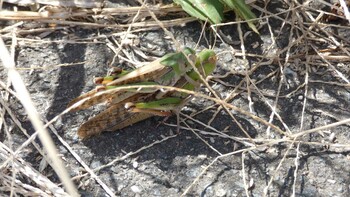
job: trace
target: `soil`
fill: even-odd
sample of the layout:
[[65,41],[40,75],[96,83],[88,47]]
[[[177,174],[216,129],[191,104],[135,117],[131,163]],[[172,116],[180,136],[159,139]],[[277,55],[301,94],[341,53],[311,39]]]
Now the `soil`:
[[[116,132],[106,132],[83,141],[78,138],[76,131],[82,123],[99,112],[99,106],[91,109],[65,114],[52,124],[60,135],[91,169],[96,169],[118,159],[112,165],[104,167],[95,174],[118,196],[179,196],[186,192],[185,196],[263,196],[266,189],[268,196],[292,196],[294,190],[296,196],[350,196],[350,123],[344,124],[303,135],[294,142],[272,129],[268,130],[267,126],[235,110],[229,111],[255,141],[257,147],[252,147],[241,142],[250,142],[237,124],[225,110],[220,110],[210,124],[212,130],[192,120],[185,121],[194,131],[182,128],[178,134],[176,129],[176,116],[172,116],[166,120],[162,117],[154,117],[138,123]],[[254,83],[265,78],[262,82],[250,87],[251,92],[247,92],[247,84],[239,86],[241,80],[245,80],[245,64],[250,69],[261,59],[249,56],[245,61],[241,55],[233,55],[233,51],[239,53],[241,49],[240,43],[226,44],[214,39],[213,32],[207,28],[205,32],[206,39],[200,39],[202,28],[200,22],[193,22],[180,27],[167,28],[182,46],[194,47],[199,39],[199,45],[197,50],[212,47],[218,55],[218,65],[209,84],[223,99],[234,90],[237,94],[229,103],[268,121],[272,113],[270,105],[275,106],[278,116],[274,116],[272,123],[288,133],[294,134],[350,118],[350,94],[349,83],[345,83],[330,66],[323,66],[324,62],[320,60],[307,65],[304,57],[296,58],[288,64],[274,60],[256,69],[249,76]],[[55,31],[42,38],[40,42],[31,42],[23,39],[36,38],[36,34],[19,35],[19,42],[16,48],[16,67],[21,68],[45,67],[41,69],[31,69],[19,71],[43,120],[50,120],[61,113],[72,99],[94,88],[93,77],[106,75],[115,53],[107,46],[108,40],[102,36],[117,32],[116,30],[105,28],[96,29],[77,26],[67,26],[63,29]],[[155,58],[176,50],[172,41],[168,39],[162,29],[134,33],[140,41],[138,48],[154,50],[146,54]],[[260,35],[254,33],[243,24],[246,54],[265,54],[272,42],[267,24],[259,29]],[[106,192],[91,176],[87,175],[74,180],[82,196],[107,196]],[[86,172],[54,134],[51,134],[71,176],[76,177]],[[290,44],[290,26],[282,27],[281,21],[271,17],[271,24],[276,37],[275,52],[284,48]],[[29,133],[34,132],[22,105],[15,99],[10,99],[9,105]],[[195,97],[181,112],[188,115],[212,105],[214,102]],[[23,158],[31,163],[34,168],[39,169],[41,156],[30,144]],[[239,35],[236,24],[222,27],[221,31],[229,39],[239,42]],[[344,62],[329,60],[349,81],[350,67],[349,60]],[[201,113],[194,118],[207,124],[217,111],[219,105]],[[17,148],[27,139],[18,128],[14,127],[11,132]],[[42,172],[54,182],[60,182],[50,165]],[[302,50],[308,43],[302,43],[291,49],[291,56],[297,55],[297,46]],[[338,28],[338,36],[348,38],[350,31]],[[130,68],[130,64],[119,59],[117,66]],[[280,5],[274,4],[268,11],[276,13]],[[8,143],[6,135],[1,133],[1,142]],[[6,74],[5,70],[1,70],[1,80],[5,80]],[[344,44],[344,48],[349,51],[349,39]],[[227,20],[234,18],[233,13],[227,13]],[[134,152],[153,143],[156,144],[138,152]],[[218,80],[215,78],[229,72],[230,74]],[[204,86],[200,92],[208,94],[208,90]],[[13,125],[10,117],[6,115],[5,120]],[[135,60],[146,61],[136,54]],[[276,95],[280,88],[280,96],[276,103]],[[309,83],[305,86],[301,86],[307,78]],[[7,44],[11,44],[11,39],[5,39]],[[279,58],[285,58],[286,53],[282,53]],[[319,47],[319,43],[309,43],[313,45]],[[229,136],[238,138],[243,140],[234,140]],[[133,53],[129,46],[126,50]],[[271,77],[267,75],[275,71]],[[68,66],[56,65],[73,64]],[[267,57],[263,61],[270,61]]]

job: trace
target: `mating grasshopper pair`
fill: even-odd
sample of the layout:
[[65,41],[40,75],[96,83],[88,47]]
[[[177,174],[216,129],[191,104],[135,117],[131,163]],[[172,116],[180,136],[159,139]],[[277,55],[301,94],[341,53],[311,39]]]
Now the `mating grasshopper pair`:
[[[182,107],[184,103],[190,99],[190,95],[184,93],[172,91],[165,91],[160,89],[154,88],[155,85],[170,86],[194,91],[198,89],[201,83],[200,74],[205,77],[212,73],[216,66],[217,57],[213,50],[206,49],[197,54],[191,48],[185,48],[182,52],[171,53],[147,65],[128,72],[120,70],[106,77],[95,78],[95,83],[100,85],[96,89],[86,93],[74,99],[69,103],[69,107],[79,102],[81,103],[72,109],[77,110],[85,109],[98,103],[107,102],[108,106],[106,110],[97,115],[81,125],[78,131],[79,138],[86,138],[98,134],[103,131],[114,131],[125,127],[153,116],[168,116]],[[194,65],[200,73],[194,71]],[[123,89],[123,86],[128,87]]]

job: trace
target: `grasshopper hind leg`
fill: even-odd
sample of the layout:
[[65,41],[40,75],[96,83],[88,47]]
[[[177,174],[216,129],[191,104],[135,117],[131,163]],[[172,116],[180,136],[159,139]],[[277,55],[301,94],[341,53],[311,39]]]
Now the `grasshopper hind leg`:
[[78,136],[83,139],[85,139],[95,135],[97,135],[104,131],[115,131],[121,129],[138,122],[149,118],[155,115],[146,113],[134,113],[127,111],[123,105],[113,105],[108,108],[104,111],[89,120],[83,124],[81,126],[78,130]]
[[128,126],[136,123],[154,116],[153,114],[147,113],[134,113],[126,112],[129,114],[124,118],[126,119],[122,120],[113,126],[108,129],[104,130],[107,131],[115,131],[124,128]]
[[113,126],[118,122],[119,122],[125,118],[126,112],[123,106],[124,105],[113,105],[108,108],[99,114],[90,119],[79,127],[78,132],[78,136],[83,139],[88,138],[94,135],[97,135],[104,131],[108,130],[113,124]]

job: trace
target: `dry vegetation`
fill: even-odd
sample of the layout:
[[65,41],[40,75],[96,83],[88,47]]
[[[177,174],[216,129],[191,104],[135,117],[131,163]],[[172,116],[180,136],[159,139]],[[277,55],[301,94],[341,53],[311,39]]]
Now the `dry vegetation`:
[[[276,1],[255,2],[251,4],[258,17],[258,25],[261,30],[261,39],[268,39],[269,43],[255,45],[246,39],[253,34],[249,29],[242,30],[242,22],[229,22],[210,27],[204,24],[201,36],[215,51],[219,45],[226,48],[218,53],[219,60],[218,67],[219,71],[207,79],[206,90],[201,93],[191,92],[199,100],[206,100],[209,105],[193,114],[181,113],[181,130],[192,132],[217,156],[208,156],[199,173],[182,188],[178,191],[178,195],[200,195],[193,190],[206,178],[208,171],[226,159],[236,156],[240,157],[241,180],[244,190],[243,196],[249,196],[253,194],[274,195],[276,191],[272,189],[278,174],[286,174],[284,164],[293,160],[291,191],[288,195],[295,196],[301,191],[299,179],[303,176],[305,166],[300,166],[300,159],[309,154],[306,150],[316,149],[344,155],[349,162],[350,104],[350,53],[349,28],[350,16],[348,7],[344,7],[349,1],[341,1],[338,7],[324,1],[297,1],[289,0],[281,2],[277,5]],[[38,114],[46,114],[36,108],[27,89],[31,89],[23,81],[19,71],[26,69],[31,72],[77,65],[85,62],[73,62],[52,67],[45,65],[38,67],[18,68],[15,56],[18,48],[49,43],[68,43],[72,44],[85,43],[105,44],[114,52],[116,57],[135,66],[141,63],[135,58],[135,53],[146,61],[154,60],[146,51],[139,48],[137,35],[141,32],[158,30],[164,32],[168,39],[178,50],[183,47],[173,35],[172,27],[177,26],[184,28],[187,23],[197,21],[194,17],[189,17],[178,7],[171,4],[165,5],[153,1],[136,3],[132,6],[107,7],[101,8],[101,3],[93,4],[89,1],[80,1],[75,6],[64,4],[70,1],[56,1],[34,5],[22,5],[18,11],[15,4],[5,4],[0,12],[1,26],[0,54],[2,62],[0,85],[1,98],[0,113],[0,195],[27,196],[57,196],[76,195],[88,184],[99,185],[105,193],[111,196],[123,194],[102,178],[100,174],[123,161],[139,157],[147,150],[166,143],[182,134],[173,134],[134,150],[103,161],[100,166],[91,167],[80,153],[71,147],[72,140],[65,139],[61,131],[57,132],[53,124],[70,110],[61,108],[61,113],[51,120],[47,121]],[[268,155],[275,151],[279,153],[278,162],[270,163],[271,170],[267,179],[259,180],[252,178],[245,159],[251,154]],[[50,41],[49,37],[56,32],[74,31],[76,27],[97,30],[109,29],[109,33],[102,33],[92,37],[81,39],[73,36],[70,40],[60,40]],[[24,108],[36,132],[28,134],[22,121],[10,100],[20,101]],[[243,132],[244,136],[238,136],[223,129],[216,128],[215,119],[223,113],[229,116],[232,121],[225,122],[224,128],[231,127],[230,123]],[[329,100],[318,100],[314,97],[316,87],[335,89],[340,93]],[[235,27],[238,33],[239,40],[229,43],[230,38],[225,33],[225,27]],[[292,103],[301,107],[298,115],[289,114],[291,109],[285,102],[291,98],[299,98]],[[222,151],[213,142],[220,139],[235,146],[229,151]],[[74,157],[81,167],[78,173],[68,172],[73,160],[61,161],[68,157]],[[33,165],[33,159],[25,157],[28,152],[38,152],[42,158],[40,165]],[[243,69],[232,68],[234,63],[224,63],[226,55],[233,55]],[[251,128],[241,122],[242,117],[255,128],[258,134],[251,136]],[[204,121],[196,116],[211,111],[210,121]],[[239,75],[240,82],[232,85],[228,78]],[[310,119],[317,114],[325,121],[315,123]],[[318,104],[332,105],[333,110],[322,110]],[[246,105],[236,105],[235,100],[243,96]],[[176,124],[165,122],[168,127],[176,131]],[[215,38],[207,38],[204,31],[210,31]],[[21,130],[23,134],[13,136],[13,130]],[[56,146],[65,147],[65,153],[59,152]],[[290,116],[297,117],[296,121],[286,122]],[[275,65],[267,72],[262,70],[269,65]],[[268,8],[276,5],[276,12],[272,13]],[[263,105],[267,108],[261,111],[256,103]],[[51,166],[59,178],[51,171],[47,165]],[[218,91],[217,86],[222,87],[225,92]],[[49,133],[55,136],[55,140],[51,140]],[[255,52],[247,49],[262,49]],[[27,139],[18,141],[19,136]],[[268,87],[272,80],[275,84]],[[350,191],[349,187],[342,194]],[[229,68],[219,68],[224,65]],[[193,123],[201,126],[194,127]],[[36,138],[40,139],[40,146]]]

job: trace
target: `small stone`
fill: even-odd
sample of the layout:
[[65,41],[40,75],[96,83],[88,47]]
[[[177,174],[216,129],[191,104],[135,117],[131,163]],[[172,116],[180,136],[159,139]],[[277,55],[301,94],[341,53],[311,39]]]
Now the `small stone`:
[[138,186],[134,185],[132,187],[131,185],[131,190],[135,193],[140,193],[141,191],[141,190]]
[[215,143],[215,139],[212,137],[210,137],[210,141],[211,143]]
[[186,176],[191,177],[189,178],[194,178],[198,176],[200,173],[200,169],[199,168],[195,168],[195,167],[190,169],[186,172]]
[[93,161],[91,164],[91,168],[94,168],[92,169],[97,168],[101,166],[101,162],[99,161]]
[[132,164],[133,167],[136,168],[138,167],[138,162],[136,161],[135,160]]
[[226,196],[226,192],[227,193],[225,189],[218,189],[215,194],[215,196],[217,196],[221,197],[222,196]]
[[327,179],[327,183],[328,182],[332,184],[336,183],[336,181],[335,180]]

